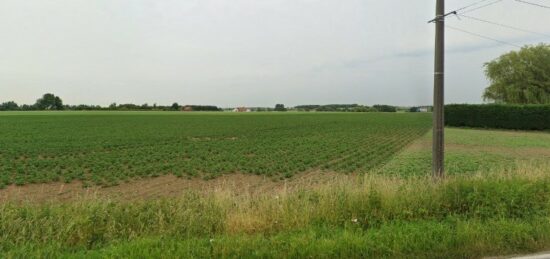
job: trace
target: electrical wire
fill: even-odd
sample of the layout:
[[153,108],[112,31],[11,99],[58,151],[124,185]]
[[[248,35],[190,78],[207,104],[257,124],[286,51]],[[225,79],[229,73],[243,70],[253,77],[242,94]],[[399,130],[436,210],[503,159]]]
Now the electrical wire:
[[550,37],[550,34],[541,33],[529,30],[516,27],[499,23],[486,20],[470,16],[462,14],[456,14],[460,17],[461,17],[473,20],[490,24],[510,29],[527,33],[535,34],[541,36]]
[[480,6],[476,8],[470,9],[463,12],[461,14],[469,13],[486,7],[502,2],[504,0],[498,0],[494,1],[490,3]]
[[[455,14],[459,18],[461,17],[502,27],[514,30],[538,35],[548,37],[550,37],[550,34],[541,33],[517,27],[495,22],[474,17],[466,15],[465,14],[491,6],[503,1],[505,0],[497,0],[487,3],[486,2],[491,0],[481,0],[448,13],[447,15]],[[445,27],[450,29],[471,35],[476,37],[481,38],[492,41],[502,44],[518,48],[523,48],[516,44],[497,39],[477,33],[454,27],[453,26],[445,25]],[[514,0],[514,1],[543,8],[547,8],[550,9],[550,6],[548,6],[523,0]],[[479,6],[477,6],[485,2],[486,4]],[[429,21],[431,22],[436,21],[435,20]]]
[[493,5],[502,1],[504,0],[497,0],[492,2],[478,7],[473,9],[467,10],[469,8],[480,4],[486,2],[490,0],[482,0],[480,1],[479,1],[463,7],[447,13],[442,16],[438,17],[435,18],[429,21],[428,22],[428,23],[432,23],[435,22],[440,19],[446,19],[444,18],[450,15],[458,15],[460,11],[465,10],[462,14],[471,12],[477,10]]
[[479,1],[475,3],[469,5],[455,10],[457,12],[464,10],[482,3],[485,2],[490,1],[488,0],[482,0],[480,1]]
[[516,0],[514,1],[530,5],[539,7],[547,9],[550,9],[550,6],[548,6],[540,4],[527,1],[523,0]]
[[494,41],[499,43],[515,47],[520,48],[521,48],[521,46],[511,43],[493,38],[476,33],[468,31],[462,29],[447,25],[445,25],[445,27],[468,34],[481,38],[488,40]]

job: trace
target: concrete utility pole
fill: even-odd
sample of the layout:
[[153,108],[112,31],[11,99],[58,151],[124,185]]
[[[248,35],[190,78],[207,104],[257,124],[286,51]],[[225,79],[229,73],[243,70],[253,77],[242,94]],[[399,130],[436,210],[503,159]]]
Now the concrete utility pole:
[[444,0],[437,0],[436,7],[436,17],[434,21],[436,25],[435,55],[434,84],[433,122],[432,174],[434,178],[444,178],[444,63],[445,15],[445,7]]

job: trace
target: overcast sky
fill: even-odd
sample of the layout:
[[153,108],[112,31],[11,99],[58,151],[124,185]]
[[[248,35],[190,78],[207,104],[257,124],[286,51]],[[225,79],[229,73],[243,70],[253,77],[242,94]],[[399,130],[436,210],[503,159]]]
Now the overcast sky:
[[[149,103],[212,104],[222,106],[272,106],[278,102],[288,105],[341,103],[415,105],[431,103],[432,93],[434,25],[426,22],[434,17],[435,0],[117,0],[0,0],[0,101],[14,100],[19,103],[33,103],[42,93],[51,92],[60,96],[69,104]],[[483,64],[505,52],[517,48],[479,38],[447,28],[447,50],[446,103],[480,103],[482,91],[488,84],[483,73]],[[550,10],[520,3],[513,0],[504,0],[496,4],[467,14],[471,16],[549,34]],[[549,37],[515,31],[463,18],[448,17],[448,25],[519,45],[548,42]],[[448,12],[479,0],[447,0]],[[535,3],[548,4],[548,0],[529,0]]]

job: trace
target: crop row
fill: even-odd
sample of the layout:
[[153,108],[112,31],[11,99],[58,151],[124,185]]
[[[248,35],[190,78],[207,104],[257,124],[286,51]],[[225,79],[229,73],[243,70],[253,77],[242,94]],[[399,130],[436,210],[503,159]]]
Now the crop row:
[[281,178],[290,177],[301,172],[313,170],[322,170],[342,172],[367,172],[388,160],[397,152],[427,131],[430,126],[429,117],[423,114],[300,114],[278,115],[190,115],[155,116],[150,115],[20,116],[0,116],[0,130],[5,133],[0,136],[0,186],[43,182],[80,180],[87,184],[112,185],[137,177],[153,177],[168,174],[180,176],[212,178],[223,174],[239,172]]

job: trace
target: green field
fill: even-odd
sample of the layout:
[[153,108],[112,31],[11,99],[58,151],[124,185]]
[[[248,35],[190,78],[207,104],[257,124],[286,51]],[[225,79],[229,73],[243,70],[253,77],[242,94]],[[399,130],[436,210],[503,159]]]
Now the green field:
[[[446,158],[445,163],[447,175],[457,175],[472,174],[480,172],[499,172],[515,170],[526,164],[540,165],[550,161],[550,133],[540,132],[490,130],[446,128]],[[402,177],[419,176],[425,175],[431,171],[431,134],[427,134],[414,142],[416,143],[397,155],[392,161],[374,171],[384,174],[395,175]]]
[[[286,114],[162,113],[5,113],[0,115],[0,159],[5,188],[0,191],[0,258],[476,258],[543,251],[550,248],[550,133],[446,128],[446,166],[449,177],[438,182],[430,178],[431,147],[430,114],[410,114],[290,113]],[[127,191],[124,181],[151,181],[174,174],[201,181],[234,172],[250,177],[267,177],[271,183],[282,188],[262,189],[257,193],[228,184],[208,190],[185,189],[181,196],[129,201],[110,197],[41,202],[10,200],[9,194],[16,192],[40,194],[40,190],[52,184],[27,184],[42,182],[82,180],[85,185],[101,184],[101,189]],[[302,181],[302,175],[308,175],[308,181]]]
[[136,177],[152,177],[169,174],[190,177],[200,176],[207,179],[233,172],[271,176],[275,178],[287,178],[301,172],[316,170],[323,170],[339,172],[366,172],[389,160],[394,154],[428,131],[430,127],[430,116],[426,114],[309,114],[302,113],[284,114],[249,114],[241,115],[217,113],[188,114],[169,112],[140,113],[124,112],[74,112],[62,113],[50,112],[36,113],[12,113],[0,114],[0,186],[79,180],[88,185],[112,186]]

